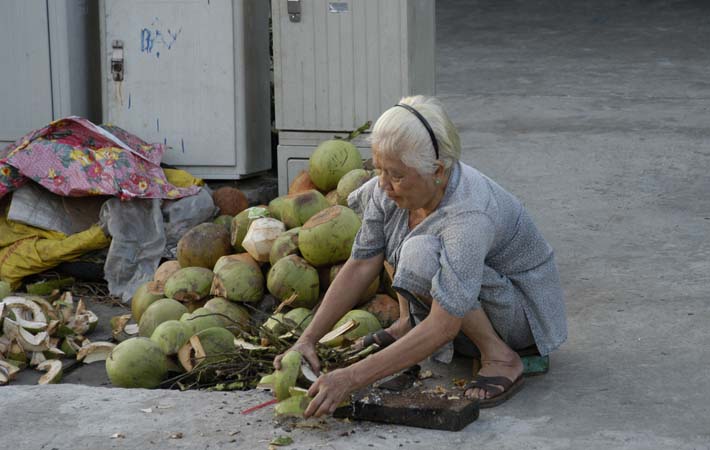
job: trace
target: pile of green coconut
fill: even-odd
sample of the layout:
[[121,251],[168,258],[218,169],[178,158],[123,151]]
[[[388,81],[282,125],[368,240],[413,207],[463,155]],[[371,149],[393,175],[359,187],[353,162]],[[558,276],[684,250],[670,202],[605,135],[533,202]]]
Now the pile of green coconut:
[[[288,353],[281,371],[273,373],[273,357],[289,348],[309,323],[326,290],[350,255],[353,242],[361,224],[360,218],[346,206],[347,195],[372,177],[372,172],[364,169],[361,154],[354,145],[344,139],[323,142],[312,154],[309,166],[291,185],[288,195],[273,199],[269,204],[248,207],[233,187],[223,187],[214,192],[222,214],[214,222],[201,224],[188,231],[178,242],[177,260],[162,262],[151,281],[144,284],[133,295],[130,314],[114,320],[114,337],[120,342],[106,358],[107,373],[113,385],[128,388],[178,387],[183,388],[242,389],[269,385],[283,405],[303,403],[303,389],[313,377],[303,377],[300,355]],[[318,345],[325,367],[341,367],[367,356],[367,351],[353,354],[349,347],[356,339],[391,324],[400,315],[388,274],[383,270],[381,276],[373,281],[355,309],[347,313]],[[246,207],[234,206],[237,200]]]

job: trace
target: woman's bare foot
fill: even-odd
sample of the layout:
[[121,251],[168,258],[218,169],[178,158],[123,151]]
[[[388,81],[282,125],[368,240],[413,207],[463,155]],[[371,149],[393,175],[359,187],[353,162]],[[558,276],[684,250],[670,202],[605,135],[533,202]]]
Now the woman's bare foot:
[[[484,376],[502,376],[508,378],[511,382],[516,380],[522,374],[523,370],[522,362],[518,354],[510,349],[504,352],[494,355],[484,355],[481,359],[481,368],[477,374]],[[477,398],[481,400],[492,397],[495,393],[488,392],[479,388],[467,389],[464,394],[466,398],[473,399]],[[503,386],[499,386],[502,390]]]

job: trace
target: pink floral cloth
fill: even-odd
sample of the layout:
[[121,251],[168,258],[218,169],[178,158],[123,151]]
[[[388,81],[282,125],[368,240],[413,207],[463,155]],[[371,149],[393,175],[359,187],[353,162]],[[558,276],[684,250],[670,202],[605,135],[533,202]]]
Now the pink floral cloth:
[[162,144],[150,144],[118,127],[110,125],[98,126],[83,118],[72,116],[52,122],[48,126],[30,133],[0,151],[0,198],[19,187],[29,180],[34,181],[55,194],[74,197],[97,195],[113,195],[122,199],[150,198],[177,199],[197,193],[199,187],[180,188],[168,183],[160,163],[166,147]]

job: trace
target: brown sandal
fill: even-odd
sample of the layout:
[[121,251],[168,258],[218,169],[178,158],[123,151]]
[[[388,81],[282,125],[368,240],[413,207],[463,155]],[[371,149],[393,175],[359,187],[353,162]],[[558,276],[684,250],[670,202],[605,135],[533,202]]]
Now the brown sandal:
[[484,390],[487,393],[493,394],[492,397],[479,400],[479,407],[482,409],[496,406],[506,401],[521,389],[523,385],[523,375],[518,376],[513,382],[508,377],[498,376],[490,376],[476,375],[471,382],[464,386],[464,393],[470,389],[477,388]]

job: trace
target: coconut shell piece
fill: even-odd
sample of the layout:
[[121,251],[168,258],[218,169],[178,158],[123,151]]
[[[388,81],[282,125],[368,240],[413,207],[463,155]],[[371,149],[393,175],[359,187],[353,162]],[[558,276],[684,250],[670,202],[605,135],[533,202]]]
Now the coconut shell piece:
[[43,362],[37,366],[37,370],[43,371],[47,372],[39,379],[38,384],[42,385],[49,384],[53,384],[57,383],[61,380],[62,374],[62,365],[61,361],[55,359],[53,360],[47,360]]
[[77,353],[77,360],[82,362],[88,364],[98,361],[105,361],[109,354],[116,346],[116,344],[103,341],[97,341],[82,347]]

